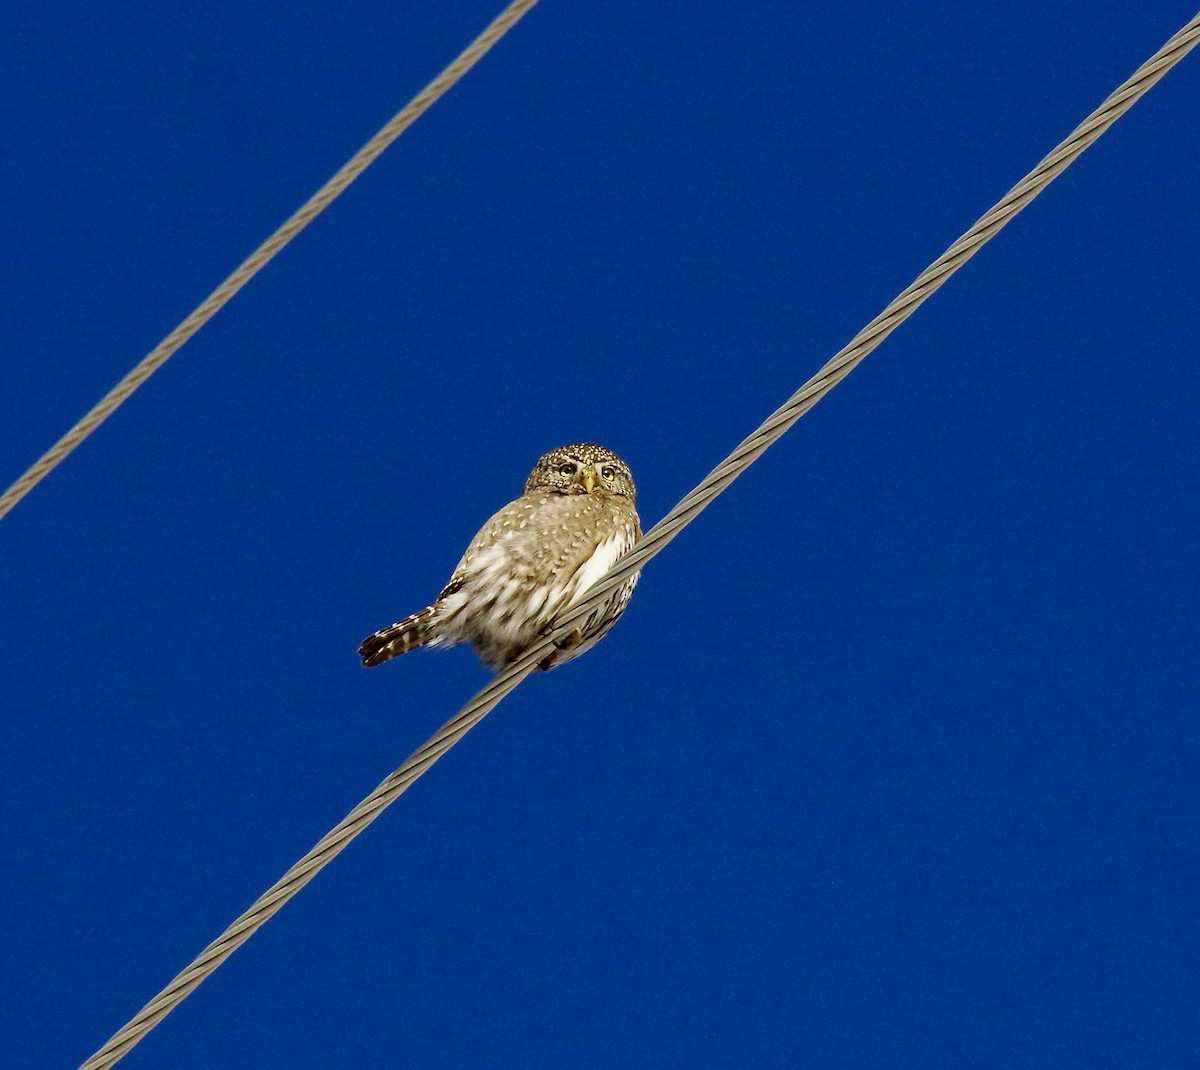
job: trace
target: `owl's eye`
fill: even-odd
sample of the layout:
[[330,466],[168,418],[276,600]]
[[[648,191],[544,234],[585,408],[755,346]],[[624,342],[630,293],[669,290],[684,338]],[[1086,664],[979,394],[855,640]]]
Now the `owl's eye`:
[[601,470],[601,474],[604,479],[611,482],[615,476],[615,472],[612,466],[606,466]]
[[559,470],[560,474],[564,476],[570,476],[575,474],[576,470],[576,464],[569,462],[567,462],[560,465]]

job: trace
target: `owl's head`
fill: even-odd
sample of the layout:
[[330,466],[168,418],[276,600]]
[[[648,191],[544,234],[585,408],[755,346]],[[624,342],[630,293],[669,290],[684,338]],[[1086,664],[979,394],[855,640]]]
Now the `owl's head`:
[[635,501],[636,491],[628,466],[617,455],[602,447],[588,442],[565,446],[548,452],[540,458],[527,480],[524,489],[525,495],[537,490],[569,494],[613,493]]

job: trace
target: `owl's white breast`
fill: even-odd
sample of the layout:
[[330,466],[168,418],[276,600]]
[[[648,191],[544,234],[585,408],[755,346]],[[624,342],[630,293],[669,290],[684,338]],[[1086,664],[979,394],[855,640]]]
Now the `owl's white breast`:
[[576,604],[597,581],[601,579],[622,555],[628,551],[632,541],[627,533],[622,531],[601,543],[593,554],[578,570],[574,578],[569,606]]

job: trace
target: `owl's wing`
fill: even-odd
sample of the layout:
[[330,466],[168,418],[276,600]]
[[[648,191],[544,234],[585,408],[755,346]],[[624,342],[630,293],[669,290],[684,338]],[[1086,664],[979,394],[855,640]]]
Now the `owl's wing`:
[[506,505],[489,518],[472,539],[455,569],[443,595],[452,594],[460,590],[468,575],[486,571],[489,564],[496,560],[501,550],[507,555],[519,560],[530,557],[536,542],[536,534],[532,523],[538,502],[532,498],[522,497]]

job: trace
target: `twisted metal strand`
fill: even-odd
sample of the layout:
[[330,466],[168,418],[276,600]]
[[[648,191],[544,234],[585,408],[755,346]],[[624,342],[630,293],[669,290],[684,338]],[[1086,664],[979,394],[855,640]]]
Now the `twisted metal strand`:
[[601,579],[578,606],[565,615],[543,642],[496,676],[266,892],[98,1052],[82,1066],[82,1070],[99,1070],[118,1060],[386,808],[509,693],[610,591],[657,554],[743,471],[850,372],[900,324],[1190,50],[1200,41],[1199,13],[1059,145],[862,330],[644,536],[643,540]]
[[0,496],[0,519],[4,516],[87,437],[233,297],[261,269],[335,199],[414,122],[453,86],[538,0],[514,0],[449,66],[388,121],[343,167],[264,242],[182,322],[115,385],[110,392]]

